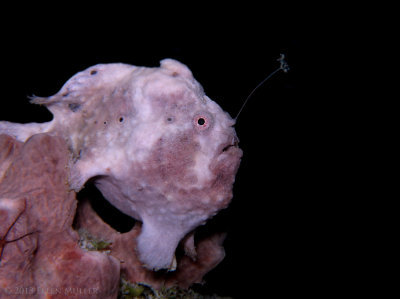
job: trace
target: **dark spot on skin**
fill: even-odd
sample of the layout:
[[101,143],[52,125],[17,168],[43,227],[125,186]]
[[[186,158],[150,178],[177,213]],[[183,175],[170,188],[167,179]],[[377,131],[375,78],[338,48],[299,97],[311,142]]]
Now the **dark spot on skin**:
[[205,124],[205,119],[203,118],[199,118],[197,122],[200,126],[201,124],[201,126]]
[[69,94],[69,92],[67,92],[62,95],[63,97],[67,97]]
[[168,117],[167,120],[167,122],[171,123],[173,120],[173,118],[172,117]]
[[90,75],[96,75],[97,74],[97,70],[92,70],[90,73]]
[[69,105],[68,103],[68,108],[73,112],[75,112],[79,110],[80,108],[80,104],[74,103],[70,103]]
[[176,72],[173,72],[172,75],[174,77],[176,77],[180,75]]
[[122,118],[121,116],[119,119],[119,123],[120,121],[122,123],[124,120],[123,116]]
[[108,122],[104,121],[104,125],[108,124],[106,123]]

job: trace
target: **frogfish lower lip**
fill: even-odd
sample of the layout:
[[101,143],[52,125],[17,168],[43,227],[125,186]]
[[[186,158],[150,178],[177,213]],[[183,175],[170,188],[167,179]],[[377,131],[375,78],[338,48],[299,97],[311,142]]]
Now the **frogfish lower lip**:
[[228,151],[232,148],[238,148],[239,140],[236,135],[235,133],[231,134],[230,134],[228,138],[222,143],[220,144],[218,149],[217,150],[218,153],[221,154]]
[[223,146],[219,154],[219,158],[226,159],[230,160],[232,164],[240,163],[240,160],[243,154],[243,151],[237,146],[239,145],[229,144],[224,146]]
[[236,138],[232,138],[231,142],[229,142],[225,144],[221,145],[221,149],[220,152],[221,154],[226,152],[235,150],[236,149],[240,151],[241,151],[238,145],[239,143],[238,139]]
[[225,151],[227,153],[234,156],[239,160],[242,156],[243,152],[242,151],[238,146],[232,145],[228,147]]
[[222,152],[224,152],[228,151],[233,148],[239,148],[237,143],[233,144],[229,144],[223,147]]

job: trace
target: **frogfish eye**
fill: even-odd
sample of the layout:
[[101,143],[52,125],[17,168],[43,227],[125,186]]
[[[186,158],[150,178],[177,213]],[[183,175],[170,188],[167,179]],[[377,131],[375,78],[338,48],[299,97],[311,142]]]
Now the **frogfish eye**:
[[193,120],[194,127],[199,131],[204,131],[209,129],[212,125],[213,124],[213,120],[212,115],[206,112],[202,112],[204,113],[200,113],[196,114]]
[[206,116],[202,115],[197,115],[194,120],[195,126],[199,129],[205,129],[209,126],[208,119]]

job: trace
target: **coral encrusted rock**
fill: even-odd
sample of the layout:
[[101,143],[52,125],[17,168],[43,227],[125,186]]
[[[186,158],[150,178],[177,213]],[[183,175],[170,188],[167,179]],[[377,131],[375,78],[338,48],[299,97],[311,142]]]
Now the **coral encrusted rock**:
[[0,276],[0,297],[37,298],[63,298],[73,295],[84,298],[116,298],[119,286],[120,263],[115,257],[97,252],[86,252],[78,246],[79,236],[72,228],[77,203],[74,192],[69,191],[67,183],[67,171],[69,155],[66,145],[62,138],[49,136],[45,134],[37,134],[23,144],[5,135],[0,135],[0,168],[3,174],[0,178],[0,227],[1,247]]

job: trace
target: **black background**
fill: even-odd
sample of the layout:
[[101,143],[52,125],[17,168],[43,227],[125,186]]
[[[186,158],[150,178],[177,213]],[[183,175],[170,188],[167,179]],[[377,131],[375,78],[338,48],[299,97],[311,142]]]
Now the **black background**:
[[306,26],[302,26],[305,21],[295,9],[288,11],[288,7],[248,7],[239,6],[221,9],[211,8],[199,10],[193,8],[178,12],[131,9],[121,7],[99,13],[89,10],[76,13],[77,9],[61,17],[56,10],[38,15],[16,14],[12,20],[2,24],[2,67],[0,119],[17,122],[50,121],[52,116],[45,108],[29,104],[28,95],[49,96],[55,94],[68,79],[77,72],[97,63],[121,62],[141,66],[158,66],[160,60],[169,57],[185,63],[205,89],[206,94],[234,117],[253,88],[279,66],[277,59],[283,52],[290,67],[289,73],[279,72],[255,92],[237,122],[236,129],[244,154],[234,188],[234,197],[229,208],[223,211],[206,225],[228,233],[225,243],[226,259],[206,276],[203,291],[238,298],[250,298],[250,293],[263,298],[273,294],[308,294],[315,291],[316,286],[326,283],[322,269],[327,267],[329,258],[323,255],[327,243],[321,241],[326,230],[317,223],[329,215],[327,204],[321,204],[321,199],[331,196],[331,189],[320,192],[325,178],[321,169],[327,163],[321,153],[327,145],[322,139],[323,130],[314,126],[326,108],[311,99],[304,88],[311,80],[306,56],[309,56]]

